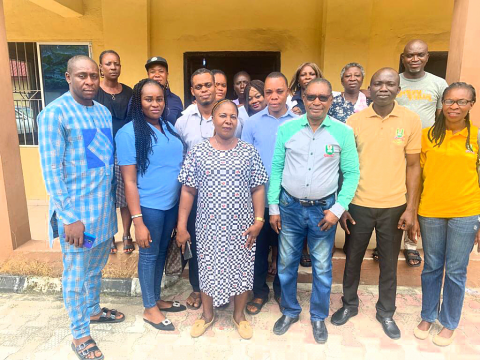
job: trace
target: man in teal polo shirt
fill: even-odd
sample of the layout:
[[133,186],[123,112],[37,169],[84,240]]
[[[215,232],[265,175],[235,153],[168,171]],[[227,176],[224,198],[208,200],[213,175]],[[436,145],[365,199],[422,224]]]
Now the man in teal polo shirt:
[[[337,222],[350,203],[355,193],[360,176],[358,156],[353,131],[350,127],[326,115],[333,100],[331,84],[326,79],[315,79],[309,83],[303,95],[303,99],[307,113],[301,117],[282,124],[278,130],[271,171],[270,186],[268,192],[270,223],[273,229],[279,233],[279,252],[278,271],[282,290],[281,303],[283,316],[275,323],[273,331],[278,335],[284,334],[294,322],[298,321],[301,308],[298,302],[296,292],[298,265],[302,253],[303,241],[307,237],[312,260],[313,272],[313,282],[310,307],[310,313],[314,338],[319,343],[325,343],[329,335],[324,322],[329,313],[329,305],[332,277],[332,249],[334,242]],[[344,176],[343,184],[337,198],[339,170]]]

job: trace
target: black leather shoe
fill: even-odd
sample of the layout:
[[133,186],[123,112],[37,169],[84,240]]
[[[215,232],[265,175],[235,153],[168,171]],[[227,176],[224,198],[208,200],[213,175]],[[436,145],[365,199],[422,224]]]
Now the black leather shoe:
[[323,320],[319,320],[317,321],[311,321],[312,325],[313,333],[314,338],[317,343],[322,344],[326,343],[326,342],[328,338],[328,333],[327,329]]
[[333,314],[331,318],[331,323],[336,326],[340,326],[345,324],[350,318],[356,316],[358,313],[358,308],[350,308],[342,307]]
[[276,322],[273,329],[274,334],[278,335],[282,335],[286,333],[291,325],[299,320],[299,317],[291,317],[284,315],[282,315]]
[[376,314],[376,318],[382,325],[384,331],[386,335],[395,340],[400,339],[401,335],[400,329],[398,327],[392,317],[382,317],[378,314]]

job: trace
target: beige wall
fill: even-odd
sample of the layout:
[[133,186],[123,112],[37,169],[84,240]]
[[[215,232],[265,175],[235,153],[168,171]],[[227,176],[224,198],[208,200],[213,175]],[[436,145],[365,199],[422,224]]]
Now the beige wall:
[[[94,60],[104,49],[111,48],[119,52],[123,65],[121,81],[132,86],[146,75],[144,65],[147,58],[155,55],[164,56],[169,61],[170,83],[173,91],[183,98],[183,53],[191,51],[281,51],[281,69],[289,79],[299,64],[306,61],[317,62],[336,90],[341,90],[339,75],[341,69],[346,63],[354,61],[362,63],[367,70],[367,80],[380,67],[389,66],[398,69],[400,54],[406,41],[415,38],[421,38],[427,41],[432,51],[448,51],[454,0],[406,0],[402,1],[378,0],[300,0],[295,3],[275,0],[245,0],[241,2],[218,0],[83,0],[83,16],[75,18],[65,18],[27,0],[4,0],[7,35],[8,41],[43,42],[91,42]],[[36,148],[21,148],[22,167],[25,173],[27,198],[45,198]],[[472,42],[478,38],[472,35]]]

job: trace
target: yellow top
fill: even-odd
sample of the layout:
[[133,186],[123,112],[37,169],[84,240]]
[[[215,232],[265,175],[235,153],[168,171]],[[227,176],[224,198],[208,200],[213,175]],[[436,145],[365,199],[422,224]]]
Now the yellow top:
[[395,102],[394,110],[385,118],[376,114],[371,104],[367,109],[354,114],[347,119],[347,124],[353,128],[360,162],[360,180],[352,204],[360,206],[375,208],[390,208],[400,206],[406,203],[406,154],[419,154],[421,150],[421,137],[422,125],[418,115]]
[[422,135],[421,165],[423,169],[423,186],[418,213],[422,216],[427,217],[445,218],[473,216],[480,214],[480,188],[478,183],[477,162],[477,155],[479,150],[477,142],[478,128],[471,124],[470,139],[471,150],[466,149],[467,128],[455,134],[447,129],[445,138],[440,147],[434,145],[428,138],[428,128],[423,130]]

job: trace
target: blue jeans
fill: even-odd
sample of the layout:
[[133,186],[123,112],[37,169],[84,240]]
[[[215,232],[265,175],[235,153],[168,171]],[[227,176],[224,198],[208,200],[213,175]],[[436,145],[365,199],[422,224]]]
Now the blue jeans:
[[150,233],[152,241],[149,248],[139,248],[138,273],[142,294],[143,304],[145,308],[151,308],[156,306],[156,302],[160,300],[160,295],[161,283],[163,275],[168,247],[171,239],[171,235],[177,221],[178,205],[168,210],[160,210],[142,207],[141,208],[144,223]]
[[[424,251],[424,268],[421,275],[422,285],[422,309],[421,314],[422,320],[432,323],[438,318],[439,322],[446,328],[450,330],[456,329],[460,319],[464,298],[467,268],[469,261],[469,256],[473,248],[475,238],[479,223],[479,215],[460,218],[432,218],[419,216],[419,220]],[[440,296],[444,271],[445,269],[445,277],[443,291],[443,301],[440,306]]]
[[281,305],[283,309],[283,314],[292,317],[297,317],[302,310],[297,299],[297,280],[299,263],[302,252],[304,239],[307,237],[312,263],[313,282],[310,303],[310,313],[312,321],[324,320],[329,315],[329,308],[332,279],[332,251],[336,229],[336,225],[326,231],[321,231],[317,224],[324,218],[324,210],[330,209],[335,202],[335,194],[328,196],[320,205],[305,207],[295,200],[282,190],[279,203],[281,220],[281,229],[279,239],[279,252],[278,271],[281,287]]

